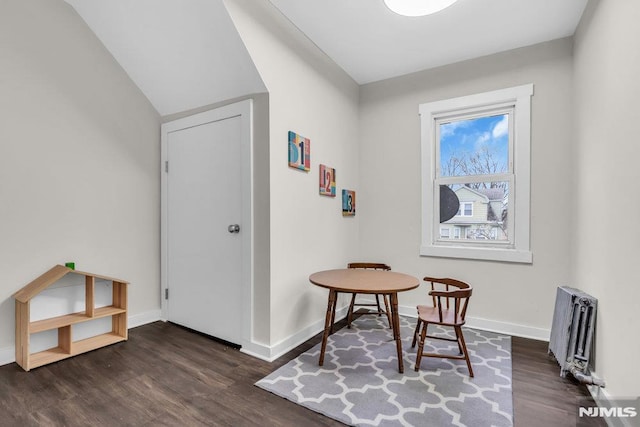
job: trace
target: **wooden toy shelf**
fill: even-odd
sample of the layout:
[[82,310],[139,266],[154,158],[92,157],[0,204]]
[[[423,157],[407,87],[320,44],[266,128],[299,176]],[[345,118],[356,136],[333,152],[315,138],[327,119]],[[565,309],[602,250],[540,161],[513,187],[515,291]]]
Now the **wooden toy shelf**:
[[[16,321],[16,363],[22,367],[25,371],[115,343],[127,340],[128,336],[127,321],[127,290],[128,282],[122,280],[69,269],[65,266],[57,265],[30,283],[14,294],[16,307],[15,311]],[[67,274],[81,275],[85,277],[85,311],[30,322],[30,303],[31,299]],[[112,331],[79,341],[73,341],[72,325],[111,316],[112,322]],[[58,329],[58,346],[36,353],[30,353],[30,334]],[[112,282],[112,306],[95,308],[95,279],[107,280]]]

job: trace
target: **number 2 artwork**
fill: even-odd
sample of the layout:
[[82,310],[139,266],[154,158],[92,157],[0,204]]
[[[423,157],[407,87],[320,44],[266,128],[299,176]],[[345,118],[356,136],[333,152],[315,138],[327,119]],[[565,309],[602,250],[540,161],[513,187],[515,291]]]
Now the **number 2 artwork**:
[[310,171],[310,140],[291,131],[288,131],[288,163],[290,167],[305,171]]
[[335,168],[331,168],[321,164],[319,168],[320,172],[319,181],[319,194],[334,197],[336,196],[336,189]]
[[343,216],[355,216],[356,210],[356,195],[355,191],[343,189],[342,192],[342,212]]

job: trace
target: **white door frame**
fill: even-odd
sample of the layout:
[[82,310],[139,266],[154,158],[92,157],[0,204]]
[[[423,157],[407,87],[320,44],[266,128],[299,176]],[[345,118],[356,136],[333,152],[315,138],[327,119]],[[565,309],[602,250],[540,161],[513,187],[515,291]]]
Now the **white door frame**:
[[252,183],[253,177],[253,101],[249,99],[190,116],[165,123],[161,125],[161,316],[162,320],[168,320],[168,307],[165,292],[168,287],[167,279],[168,253],[168,222],[167,218],[168,206],[167,190],[168,186],[168,175],[166,171],[168,151],[168,135],[172,132],[199,125],[234,117],[241,117],[241,157],[244,161],[240,164],[242,177],[242,215],[241,222],[243,226],[240,235],[242,242],[242,312],[240,316],[242,323],[241,327],[242,335],[240,345],[244,347],[250,345],[252,337],[253,301],[253,208],[252,201],[253,187]]

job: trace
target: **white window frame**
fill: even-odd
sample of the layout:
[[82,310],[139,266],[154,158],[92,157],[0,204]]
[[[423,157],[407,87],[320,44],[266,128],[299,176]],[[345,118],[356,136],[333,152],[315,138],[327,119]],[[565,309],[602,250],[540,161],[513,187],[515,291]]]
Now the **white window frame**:
[[[428,256],[488,260],[523,263],[532,263],[533,256],[530,247],[530,168],[531,124],[531,98],[533,94],[533,83],[520,86],[455,98],[421,104],[419,108],[421,122],[422,176],[422,240],[419,255]],[[480,116],[485,112],[501,109],[512,109],[510,116],[510,126],[513,132],[510,143],[509,162],[510,179],[509,214],[510,240],[508,244],[501,242],[484,242],[451,241],[443,242],[439,237],[439,192],[436,183],[437,163],[439,150],[437,141],[438,129],[436,123],[444,118],[476,114]]]

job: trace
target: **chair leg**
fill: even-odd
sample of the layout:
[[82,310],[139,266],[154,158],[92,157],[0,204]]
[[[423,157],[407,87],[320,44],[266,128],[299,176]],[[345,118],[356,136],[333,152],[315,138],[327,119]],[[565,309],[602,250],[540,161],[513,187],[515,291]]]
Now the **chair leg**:
[[381,316],[382,312],[383,312],[381,307],[379,298],[379,294],[375,294],[377,308],[377,312],[378,316]]
[[416,357],[415,372],[419,371],[421,360],[423,354],[423,350],[426,338],[427,333],[428,323],[424,322],[423,321],[424,325],[422,328],[420,339],[418,346],[418,348],[416,353]]
[[355,303],[356,293],[353,293],[352,296],[348,311],[347,318],[347,327],[350,328],[351,328],[351,324],[353,316],[354,305]]
[[464,356],[466,361],[470,376],[470,377],[474,377],[474,375],[471,364],[470,360],[469,355],[461,328],[461,327],[457,326],[456,328],[455,326],[456,331],[456,335],[460,336],[459,337],[459,341],[462,347]]
[[390,306],[387,295],[383,295],[383,299],[385,307],[385,312],[388,320],[389,326],[389,328],[392,328],[391,317],[390,310]]
[[422,321],[418,317],[415,330],[413,336],[412,344],[411,347],[414,348],[418,339],[418,336],[420,332],[420,328]]
[[459,329],[454,327],[455,332],[456,336],[456,340],[458,347],[460,356],[464,354],[462,347],[460,343],[461,330],[459,331],[457,330]]

